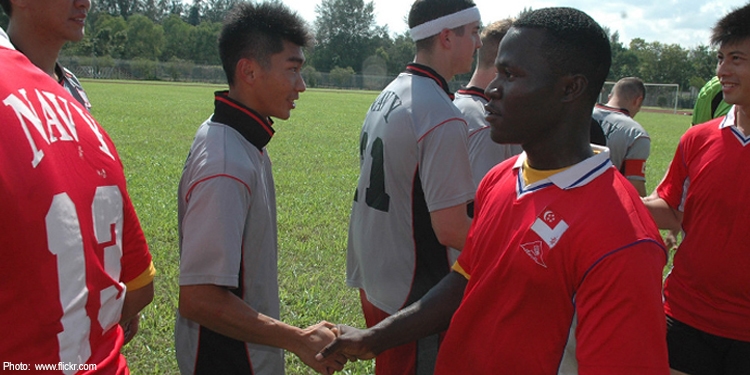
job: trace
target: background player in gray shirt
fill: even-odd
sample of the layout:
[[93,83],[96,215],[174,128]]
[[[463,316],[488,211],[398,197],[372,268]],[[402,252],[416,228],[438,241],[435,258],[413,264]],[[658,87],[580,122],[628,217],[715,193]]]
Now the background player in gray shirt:
[[640,111],[646,93],[644,83],[637,77],[627,77],[619,80],[614,86],[608,98],[606,105],[597,104],[593,111],[592,118],[599,123],[607,139],[607,146],[610,150],[610,156],[613,164],[631,183],[642,197],[647,195],[645,174],[646,162],[650,152],[650,137],[644,128],[632,118]]
[[[415,61],[382,91],[367,113],[360,136],[360,174],[352,208],[349,230],[347,258],[347,285],[360,289],[366,324],[371,326],[419,298],[449,272],[448,247],[462,249],[470,223],[466,206],[473,200],[475,188],[471,175],[468,153],[466,122],[460,112],[453,104],[447,83],[454,75],[470,71],[474,53],[481,45],[479,34],[480,13],[471,0],[417,0],[409,12],[410,33],[417,46]],[[435,335],[387,352],[376,361],[376,375],[393,374],[415,374],[415,368],[430,374],[436,356],[439,338]]]

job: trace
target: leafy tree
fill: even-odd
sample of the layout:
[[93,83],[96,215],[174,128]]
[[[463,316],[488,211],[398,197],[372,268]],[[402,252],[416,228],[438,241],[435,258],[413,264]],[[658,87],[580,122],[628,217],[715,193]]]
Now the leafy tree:
[[352,79],[356,72],[350,67],[342,68],[337,66],[330,70],[329,75],[330,81],[336,85],[336,87],[347,88],[352,86]]
[[631,40],[630,49],[638,57],[640,74],[639,75],[645,82],[658,83],[676,83],[684,88],[688,86],[693,69],[688,59],[688,51],[676,44],[663,44],[659,42],[646,43],[643,39],[638,38]]
[[165,45],[160,59],[166,61],[175,58],[183,60],[192,60],[193,56],[191,55],[192,47],[196,33],[193,26],[184,21],[177,15],[171,13],[163,22],[163,26],[165,37]]
[[[128,24],[122,16],[113,16],[105,14],[98,18],[92,30],[93,34],[94,54],[98,56],[111,56],[117,58],[123,57],[125,51],[125,47],[128,37]],[[91,33],[87,33],[89,36]]]
[[323,0],[315,9],[317,16],[315,21],[316,43],[313,59],[316,69],[327,72],[336,66],[356,67],[356,71],[361,71],[362,64],[367,57],[373,54],[378,44],[382,39],[384,29],[376,27],[374,15],[374,5],[372,1],[366,3],[362,0]]
[[201,0],[194,0],[193,4],[190,8],[188,13],[187,20],[188,23],[194,26],[198,26],[201,21]]
[[190,55],[193,61],[197,64],[216,65],[220,65],[220,59],[218,55],[218,36],[220,32],[222,24],[220,23],[206,21],[197,26],[192,28],[191,32],[194,34],[191,36],[192,48]]
[[317,72],[315,68],[309,65],[305,65],[302,70],[302,75],[305,82],[308,87],[317,87],[321,81],[322,77],[321,73]]
[[605,30],[609,36],[612,53],[612,62],[609,75],[607,80],[616,81],[624,77],[637,76],[639,75],[639,63],[637,55],[625,47],[619,39],[619,33],[617,31],[610,35],[608,27]]
[[125,46],[125,58],[140,58],[150,60],[156,60],[161,56],[161,52],[164,44],[164,31],[161,25],[156,24],[146,17],[137,13],[127,20],[127,40]]
[[387,67],[388,73],[392,75],[403,71],[408,63],[413,61],[415,56],[416,50],[415,44],[407,32],[401,34],[396,36],[391,44],[386,48],[387,58]]
[[125,19],[129,18],[132,15],[143,10],[141,0],[100,0],[91,3],[95,11],[104,13],[115,16],[121,16]]
[[230,10],[236,5],[241,2],[241,0],[207,0],[205,6],[202,11],[203,11],[203,16],[202,20],[205,21],[215,22],[219,23],[223,22],[225,17]]
[[693,67],[693,74],[690,78],[690,86],[700,89],[702,86],[716,74],[717,56],[716,51],[715,51],[704,45],[700,45],[689,52],[689,59]]

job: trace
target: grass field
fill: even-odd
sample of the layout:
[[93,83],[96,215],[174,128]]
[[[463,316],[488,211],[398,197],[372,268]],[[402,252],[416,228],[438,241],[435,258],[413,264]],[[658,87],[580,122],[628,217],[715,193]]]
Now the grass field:
[[[275,122],[276,135],[268,147],[273,162],[277,190],[279,230],[279,276],[282,320],[303,328],[322,320],[363,327],[357,292],[345,286],[345,251],[349,210],[357,177],[359,131],[365,112],[378,93],[373,92],[310,90],[302,94],[290,120]],[[204,85],[180,85],[88,80],[83,82],[93,104],[93,114],[114,140],[124,164],[130,192],[151,248],[157,270],[154,301],[143,311],[139,335],[123,349],[133,374],[177,374],[173,340],[173,324],[178,295],[177,279],[179,258],[177,233],[176,190],[183,164],[196,129],[213,112],[213,92],[224,87]],[[652,136],[652,153],[647,170],[648,190],[652,190],[663,175],[681,134],[689,127],[689,116],[641,112],[636,118]],[[293,354],[287,354],[287,374],[313,374]],[[373,372],[372,362],[348,364],[346,374],[369,374]]]

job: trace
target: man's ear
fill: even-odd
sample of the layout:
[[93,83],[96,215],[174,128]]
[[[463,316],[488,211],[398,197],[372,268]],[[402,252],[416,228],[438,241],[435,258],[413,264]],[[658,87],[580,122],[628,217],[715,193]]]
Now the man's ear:
[[644,98],[643,96],[639,96],[634,99],[634,108],[636,108],[640,109],[642,105]]
[[252,85],[255,83],[260,74],[261,66],[253,59],[241,58],[237,63],[235,71],[235,81],[241,81],[247,84]]
[[569,102],[577,100],[584,95],[588,86],[588,79],[584,75],[580,74],[573,74],[562,77],[561,79],[563,83],[563,90],[564,90],[562,98],[563,102]]
[[437,36],[438,42],[443,49],[449,49],[451,45],[451,42],[453,34],[452,30],[448,29],[443,29]]

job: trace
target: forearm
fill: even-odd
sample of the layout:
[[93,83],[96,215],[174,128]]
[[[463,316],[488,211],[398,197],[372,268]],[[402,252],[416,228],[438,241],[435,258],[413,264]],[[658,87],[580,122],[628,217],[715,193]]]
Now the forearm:
[[241,341],[282,348],[294,352],[298,351],[302,334],[302,330],[260,313],[255,310],[224,287],[212,285],[192,285],[190,286],[180,286],[179,311],[182,316],[218,333]]
[[122,307],[120,323],[124,324],[129,322],[146,306],[153,300],[154,290],[152,282],[136,290],[126,290],[125,299]]
[[469,229],[471,224],[471,220],[468,215],[467,210],[467,205],[464,204],[436,211],[430,213],[431,217],[431,222],[439,242],[443,245],[451,247],[459,250],[463,249]]
[[451,272],[444,278],[423,297],[418,301],[389,317],[368,330],[368,339],[373,353],[378,354],[385,350],[446,330],[454,313],[460,304],[467,281],[463,276],[455,272]]
[[643,202],[648,209],[657,225],[661,229],[678,230],[681,228],[682,218],[682,213],[670,207],[664,199],[660,198],[656,192],[653,192],[650,196],[643,198]]
[[635,188],[638,193],[640,197],[646,197],[647,193],[646,186],[646,182],[643,180],[641,180],[633,178],[628,178],[628,180]]

